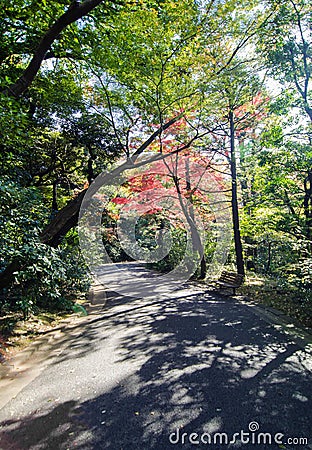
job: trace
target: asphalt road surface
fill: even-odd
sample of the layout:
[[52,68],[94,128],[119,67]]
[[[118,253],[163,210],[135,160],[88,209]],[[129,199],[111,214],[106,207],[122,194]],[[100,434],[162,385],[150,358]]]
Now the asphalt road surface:
[[35,377],[0,410],[0,448],[4,450],[41,449],[69,449],[156,450],[201,448],[212,449],[312,449],[312,406],[311,402],[312,368],[311,344],[296,338],[296,332],[290,333],[282,326],[271,323],[246,304],[231,299],[182,288],[170,295],[138,300],[123,298],[107,301],[100,317],[92,317],[72,329],[59,340],[57,347]]

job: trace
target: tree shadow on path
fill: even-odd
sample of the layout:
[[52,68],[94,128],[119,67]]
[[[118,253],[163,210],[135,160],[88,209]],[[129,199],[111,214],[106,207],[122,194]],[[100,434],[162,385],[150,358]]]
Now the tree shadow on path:
[[[307,437],[311,440],[312,407],[310,398],[312,377],[311,372],[311,356],[289,338],[251,312],[249,308],[229,299],[216,299],[204,294],[177,299],[171,298],[132,310],[127,314],[120,313],[105,320],[89,324],[85,332],[95,337],[94,347],[101,346],[111,332],[118,337],[118,346],[114,351],[115,364],[127,367],[135,362],[138,368],[91,399],[66,401],[47,411],[10,419],[1,423],[0,446],[3,450],[39,449],[110,449],[114,450],[149,449],[155,450],[199,448],[221,449],[230,448],[241,448],[262,450],[283,448],[309,449],[308,445],[292,446],[285,441],[289,437]],[[252,434],[257,438],[259,432],[270,433],[272,442],[256,444],[229,443],[234,433],[249,432],[250,422],[258,422],[260,431]],[[216,443],[195,445],[189,442],[190,433],[208,433],[213,440],[215,433],[227,433],[228,439],[219,444],[220,435]],[[284,448],[274,442],[275,433],[283,433]],[[169,433],[174,433],[171,439],[174,443],[169,442]]]

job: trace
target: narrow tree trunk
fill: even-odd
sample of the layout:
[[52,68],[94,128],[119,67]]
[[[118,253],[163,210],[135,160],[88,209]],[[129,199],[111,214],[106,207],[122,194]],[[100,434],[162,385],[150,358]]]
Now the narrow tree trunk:
[[[195,225],[195,217],[194,213],[192,193],[191,188],[192,190],[191,183],[190,174],[189,157],[186,157],[185,162],[186,185],[186,189],[188,194],[188,198],[190,203],[189,213],[192,220]],[[199,235],[198,237],[192,236],[193,242],[193,246],[194,248],[194,243],[199,241],[200,243],[200,249],[199,251],[201,255],[199,279],[204,280],[206,276],[207,272],[207,267],[204,249]],[[192,233],[193,234],[195,233],[198,234],[197,228],[195,232],[191,227]]]
[[304,211],[306,222],[306,235],[307,237],[311,242],[312,238],[312,170],[309,170],[307,175],[304,181],[304,189],[305,193],[304,198]]
[[87,170],[87,178],[89,185],[90,185],[95,178],[94,170],[93,163],[94,165],[95,156],[90,146],[88,146],[89,158],[88,157]]
[[272,242],[270,241],[268,241],[268,257],[266,267],[266,273],[269,273],[270,272],[272,256]]
[[238,274],[245,275],[245,272],[243,256],[243,252],[240,229],[239,216],[238,202],[237,189],[237,170],[236,166],[235,145],[235,133],[234,116],[232,108],[229,113],[230,129],[230,160],[232,185],[231,190],[232,196],[231,200],[232,214],[234,237],[237,270]]
[[56,216],[55,215],[58,210],[57,193],[57,188],[58,180],[56,180],[53,182],[52,199],[52,217]]

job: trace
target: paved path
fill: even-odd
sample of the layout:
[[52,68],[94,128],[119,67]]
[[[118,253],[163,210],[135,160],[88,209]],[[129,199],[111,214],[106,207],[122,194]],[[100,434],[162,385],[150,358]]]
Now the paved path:
[[[311,402],[312,368],[311,344],[285,331],[283,327],[269,323],[266,317],[255,313],[254,308],[229,298],[223,298],[182,288],[174,293],[144,300],[124,299],[108,300],[100,316],[93,316],[71,328],[56,343],[56,347],[45,364],[39,363],[36,374],[23,389],[0,410],[0,448],[4,450],[41,449],[67,449],[156,450],[200,448],[214,449],[241,448],[248,450],[287,449],[312,449],[312,406]],[[288,438],[308,438],[308,444],[296,445],[287,442]],[[270,433],[262,437],[259,432]],[[0,391],[0,397],[6,395]]]

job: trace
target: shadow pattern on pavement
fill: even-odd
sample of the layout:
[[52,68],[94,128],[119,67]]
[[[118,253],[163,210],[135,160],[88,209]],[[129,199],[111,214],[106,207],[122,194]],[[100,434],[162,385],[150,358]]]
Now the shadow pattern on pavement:
[[[230,299],[216,299],[204,293],[182,297],[166,299],[132,307],[130,312],[121,310],[101,320],[94,321],[69,338],[59,356],[51,363],[50,374],[46,379],[37,379],[26,388],[0,412],[0,448],[4,450],[41,449],[110,449],[114,450],[149,449],[156,450],[200,448],[218,449],[237,448],[262,450],[283,448],[290,449],[311,449],[309,445],[290,445],[285,442],[288,437],[307,437],[311,445],[312,404],[310,396],[312,383],[311,356],[289,338],[251,312],[249,308]],[[235,433],[248,432],[249,422],[257,422],[260,427],[258,432],[271,433],[272,439],[276,433],[284,433],[284,447],[274,444],[262,443],[258,445],[228,442],[196,445],[189,442],[190,433],[207,433],[213,437],[215,433],[227,433],[229,442]],[[171,432],[175,440],[179,434],[179,440],[175,445],[168,440]],[[32,397],[34,404],[25,406],[26,399]],[[94,392],[90,387],[90,377],[94,377]],[[64,387],[53,382],[63,380]],[[46,385],[48,379],[54,387]],[[89,379],[84,379],[89,371]],[[47,402],[49,396],[54,400]]]

